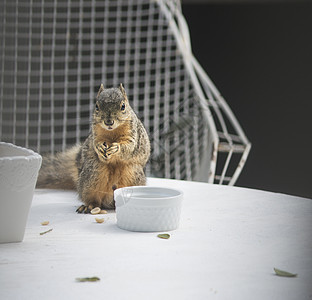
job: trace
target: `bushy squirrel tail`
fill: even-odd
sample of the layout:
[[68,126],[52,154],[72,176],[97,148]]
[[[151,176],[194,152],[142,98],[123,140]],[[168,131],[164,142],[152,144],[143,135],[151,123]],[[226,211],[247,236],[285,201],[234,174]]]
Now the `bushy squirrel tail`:
[[42,164],[41,168],[39,172],[36,188],[64,189],[76,189],[76,185],[78,177],[78,169],[76,165],[76,158],[80,148],[79,144],[63,152],[60,152],[53,156],[51,155],[43,156]]

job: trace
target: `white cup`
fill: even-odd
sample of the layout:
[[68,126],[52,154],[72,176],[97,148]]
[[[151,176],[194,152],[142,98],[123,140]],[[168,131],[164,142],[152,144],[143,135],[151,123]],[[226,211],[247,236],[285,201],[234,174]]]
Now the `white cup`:
[[19,242],[23,240],[25,231],[26,224],[31,204],[37,179],[42,160],[41,156],[31,150],[13,145],[9,143],[0,142],[0,227],[0,243]]

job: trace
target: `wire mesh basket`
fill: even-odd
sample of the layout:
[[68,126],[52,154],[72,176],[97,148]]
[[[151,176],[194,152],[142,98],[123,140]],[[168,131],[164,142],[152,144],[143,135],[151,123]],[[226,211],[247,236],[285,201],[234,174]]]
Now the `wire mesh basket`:
[[101,83],[106,87],[124,85],[133,108],[143,122],[150,136],[152,151],[147,170],[148,176],[204,181],[225,184],[234,184],[247,158],[251,145],[232,112],[218,91],[192,54],[188,28],[182,14],[179,1],[161,0],[114,1],[102,0],[41,0],[23,1],[1,1],[0,8],[1,24],[0,69],[0,139],[41,152],[55,153],[82,141],[87,137],[96,93]]

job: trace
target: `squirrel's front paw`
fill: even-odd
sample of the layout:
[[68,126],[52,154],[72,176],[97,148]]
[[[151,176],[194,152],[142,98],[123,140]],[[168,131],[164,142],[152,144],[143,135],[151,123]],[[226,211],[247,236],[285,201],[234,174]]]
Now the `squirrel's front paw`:
[[107,159],[107,154],[106,154],[108,147],[106,143],[105,142],[103,143],[99,143],[96,145],[96,149],[99,156],[101,158]]
[[118,143],[112,143],[112,145],[111,146],[107,148],[106,153],[107,157],[108,157],[116,153],[120,150],[120,147]]
[[106,142],[102,143],[98,143],[96,147],[99,152],[104,159],[109,159],[111,156],[112,155],[118,152],[120,148],[118,143],[112,143],[111,146],[108,146]]

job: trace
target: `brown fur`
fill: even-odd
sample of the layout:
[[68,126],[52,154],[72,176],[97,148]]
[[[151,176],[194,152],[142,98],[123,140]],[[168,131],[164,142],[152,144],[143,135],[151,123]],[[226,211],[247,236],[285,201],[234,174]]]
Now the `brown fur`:
[[117,89],[109,89],[105,90],[102,85],[98,94],[90,135],[82,145],[74,147],[60,154],[53,158],[49,157],[43,159],[43,167],[39,174],[37,187],[56,188],[77,188],[80,197],[85,206],[91,208],[97,206],[103,208],[114,208],[113,194],[113,190],[121,187],[146,184],[144,169],[150,154],[150,145],[148,137],[144,127],[130,107],[126,94],[122,86]]

